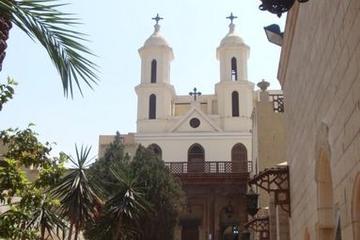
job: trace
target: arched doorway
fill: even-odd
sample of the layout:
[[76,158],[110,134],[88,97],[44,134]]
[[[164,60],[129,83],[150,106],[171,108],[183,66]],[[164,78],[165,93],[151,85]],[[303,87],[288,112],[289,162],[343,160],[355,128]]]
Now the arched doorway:
[[359,173],[356,178],[354,185],[353,191],[352,208],[353,228],[353,230],[354,240],[356,239],[360,239],[360,173]]
[[234,145],[231,151],[232,170],[234,172],[247,172],[247,150],[245,146],[241,143],[238,143]]
[[149,149],[154,152],[155,155],[161,160],[162,160],[162,151],[160,147],[159,145],[158,147],[158,145],[154,143],[150,145],[149,144],[148,149]]
[[304,235],[304,240],[310,240],[310,235],[308,230],[306,227]]
[[315,175],[317,186],[317,195],[318,203],[317,201],[318,217],[318,228],[317,226],[318,238],[320,240],[325,240],[334,239],[334,212],[333,193],[332,178],[330,161],[329,156],[329,152],[324,149],[320,149],[320,152],[317,160],[316,167],[316,171]]
[[199,144],[195,143],[196,144],[191,145],[188,151],[188,172],[204,172],[205,168],[205,152],[203,147]]

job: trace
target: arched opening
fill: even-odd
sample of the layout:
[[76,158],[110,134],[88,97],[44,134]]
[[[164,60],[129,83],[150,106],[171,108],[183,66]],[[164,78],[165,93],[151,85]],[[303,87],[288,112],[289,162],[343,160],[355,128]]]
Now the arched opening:
[[151,94],[149,98],[149,119],[156,119],[156,96],[155,94]]
[[339,219],[338,218],[336,229],[335,240],[342,240],[341,225],[340,216]]
[[304,240],[310,240],[310,235],[307,228],[305,229]]
[[353,189],[352,208],[353,231],[354,239],[360,239],[360,173],[359,173],[356,178]]
[[157,62],[154,58],[151,63],[151,83],[156,83],[157,79]]
[[196,143],[191,146],[190,147],[188,151],[188,171],[191,172],[204,172],[205,164],[205,153],[204,149],[201,145]]
[[245,146],[241,143],[236,143],[232,148],[231,152],[232,170],[234,172],[247,172],[247,150]]
[[237,91],[233,91],[232,94],[232,116],[235,117],[239,117],[239,95]]
[[334,239],[334,215],[333,192],[332,182],[331,167],[328,152],[320,148],[320,153],[316,165],[316,174],[317,190],[318,208],[318,227],[317,231],[319,240],[323,240]]
[[236,81],[238,80],[237,67],[237,59],[234,57],[232,57],[231,62],[231,79],[232,81]]
[[159,145],[158,147],[158,145],[154,143],[150,145],[149,144],[148,149],[150,149],[161,161],[162,159],[162,151],[160,147]]

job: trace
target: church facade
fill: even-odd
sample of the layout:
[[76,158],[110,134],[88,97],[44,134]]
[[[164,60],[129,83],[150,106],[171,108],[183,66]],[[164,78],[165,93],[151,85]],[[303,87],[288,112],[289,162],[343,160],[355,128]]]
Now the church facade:
[[[175,240],[193,240],[234,239],[234,235],[240,234],[248,220],[246,193],[249,178],[260,165],[257,150],[263,145],[258,143],[258,138],[254,136],[254,110],[260,103],[260,93],[254,90],[254,84],[248,80],[247,71],[247,65],[250,49],[235,31],[234,17],[231,13],[228,32],[222,40],[216,50],[216,56],[219,62],[220,78],[214,87],[214,94],[203,95],[195,88],[187,95],[177,95],[170,76],[171,62],[174,58],[173,50],[160,32],[159,17],[155,18],[154,31],[139,50],[141,61],[141,81],[135,88],[138,100],[137,111],[137,132],[121,136],[131,156],[135,153],[138,144],[151,148],[165,163],[173,174],[180,178],[187,198],[186,208],[180,217],[176,233]],[[263,107],[276,114],[282,114],[273,112],[273,100],[270,95],[282,96],[280,91],[267,91],[266,97],[261,100],[268,107]],[[113,140],[113,136],[100,136],[99,143],[99,157],[103,154],[107,145]],[[264,114],[263,119],[269,117],[272,113]],[[267,146],[271,149],[271,140]]]

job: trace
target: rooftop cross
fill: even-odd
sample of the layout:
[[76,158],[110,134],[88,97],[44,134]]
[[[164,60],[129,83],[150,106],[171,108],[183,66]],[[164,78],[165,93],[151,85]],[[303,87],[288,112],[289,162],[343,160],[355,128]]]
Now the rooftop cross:
[[232,12],[231,12],[230,16],[229,16],[225,18],[230,19],[232,25],[234,19],[238,18],[236,17],[238,16],[234,16]]
[[152,18],[152,19],[156,21],[156,23],[157,25],[159,21],[165,18],[160,17],[158,13],[157,13],[156,17]]
[[197,88],[195,88],[194,87],[193,92],[189,92],[189,95],[194,97],[194,101],[198,100],[197,99],[197,96],[200,96],[201,94],[201,92],[197,92]]

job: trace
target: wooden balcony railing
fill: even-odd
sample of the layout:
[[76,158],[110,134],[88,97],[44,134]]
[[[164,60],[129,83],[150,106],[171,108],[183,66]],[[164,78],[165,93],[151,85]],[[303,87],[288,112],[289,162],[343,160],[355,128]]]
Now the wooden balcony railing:
[[219,161],[218,162],[212,161],[206,161],[204,162],[196,162],[192,163],[188,162],[165,162],[165,165],[169,168],[171,173],[176,174],[201,173],[210,174],[238,173],[247,173],[252,171],[252,161],[241,162]]
[[271,94],[269,95],[272,100],[273,104],[273,110],[276,112],[283,113],[284,111],[284,96],[281,94]]

